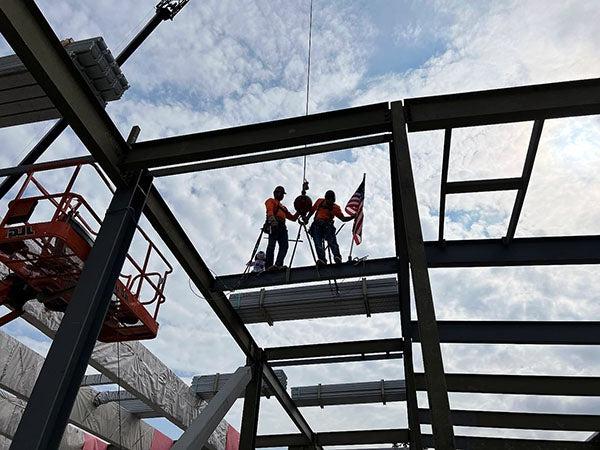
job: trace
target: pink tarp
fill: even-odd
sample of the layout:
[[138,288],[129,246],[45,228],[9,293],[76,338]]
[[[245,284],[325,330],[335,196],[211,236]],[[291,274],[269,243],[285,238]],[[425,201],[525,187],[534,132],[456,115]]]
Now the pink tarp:
[[89,434],[84,433],[84,444],[81,450],[107,450],[109,445],[98,438]]
[[239,446],[239,442],[240,436],[239,432],[234,428],[232,426],[228,425],[226,437],[226,443],[225,450],[238,450]]
[[151,450],[166,450],[170,449],[173,445],[174,441],[156,429],[154,432],[151,448]]

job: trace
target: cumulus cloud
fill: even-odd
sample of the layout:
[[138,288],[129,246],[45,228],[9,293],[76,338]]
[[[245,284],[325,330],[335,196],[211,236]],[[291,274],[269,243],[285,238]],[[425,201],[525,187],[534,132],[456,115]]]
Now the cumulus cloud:
[[[421,3],[407,1],[404,16],[390,3],[315,2],[310,108],[312,112],[419,96],[594,77],[600,68],[596,52],[600,42],[597,26],[600,13],[594,1],[461,2],[442,0]],[[173,22],[162,24],[123,69],[132,87],[122,100],[107,107],[123,135],[135,124],[141,125],[143,140],[300,115],[304,114],[308,13],[308,1],[222,1],[191,2]],[[264,219],[263,203],[276,184],[284,184],[290,194],[286,201],[290,204],[303,179],[301,158],[159,179],[158,186],[210,268],[220,274],[242,271]],[[448,320],[582,320],[600,313],[592,285],[599,274],[593,267],[431,270],[431,278],[438,318]],[[600,124],[598,117],[551,120],[546,122],[517,236],[598,234],[600,191],[598,187]],[[167,288],[168,300],[162,309],[160,336],[146,345],[182,376],[231,371],[245,362],[242,354],[206,303],[195,295],[183,270],[177,268]],[[313,198],[333,187],[344,202],[367,173],[365,240],[355,253],[377,258],[393,254],[393,231],[387,147],[375,146],[308,158],[308,174]],[[444,361],[448,372],[598,375],[600,360],[595,349],[443,345]],[[453,131],[449,180],[463,180],[520,176],[532,125],[521,123]],[[43,2],[39,4],[59,36],[81,38],[102,34],[115,54],[153,8],[140,9],[138,2]],[[399,336],[399,315],[385,314],[367,319],[363,317],[314,320],[249,327],[259,343],[266,346]],[[500,238],[505,232],[515,193],[449,196],[446,214],[447,239]],[[443,132],[428,132],[409,135],[423,230],[426,239],[436,239]],[[305,409],[309,421],[317,430],[398,427],[406,420],[404,404]],[[401,361],[287,369],[290,385],[402,378]],[[479,396],[451,395],[452,407],[472,408],[487,406],[498,410],[600,412],[598,402],[519,396]],[[389,34],[397,46],[415,44],[422,62],[402,71],[379,70],[372,56],[382,36]],[[15,164],[31,139],[42,134],[48,123],[0,130],[6,150],[0,154],[4,166]],[[269,433],[295,430],[272,399],[262,406],[260,432]],[[70,131],[51,147],[47,159],[83,154],[84,148]],[[390,29],[373,10],[387,7],[397,15],[401,28]],[[12,333],[43,350],[47,344],[26,330],[12,327]],[[294,264],[310,264],[311,256],[302,242]],[[241,408],[239,401],[227,418],[239,425]],[[349,249],[349,232],[339,234],[343,251]],[[433,37],[437,45],[416,46],[416,41]],[[403,58],[402,52],[396,50],[389,58]],[[415,351],[417,367],[421,367],[419,351]]]

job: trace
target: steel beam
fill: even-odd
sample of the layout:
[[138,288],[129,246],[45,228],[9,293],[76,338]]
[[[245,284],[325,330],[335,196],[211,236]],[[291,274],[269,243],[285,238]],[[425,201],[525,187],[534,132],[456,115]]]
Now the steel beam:
[[384,405],[388,402],[406,401],[407,397],[406,386],[404,380],[395,380],[389,381],[381,380],[371,382],[349,383],[293,387],[291,391],[293,400],[298,407],[305,407],[318,406],[322,408],[333,405],[350,405],[370,403],[383,403]]
[[518,191],[510,218],[506,239],[507,242],[513,239],[515,234],[516,229],[525,198],[532,172],[535,158],[541,137],[544,120],[536,120],[534,123],[522,174],[522,184]]
[[[579,396],[600,396],[600,377],[566,376],[545,376],[511,375],[451,374],[446,374],[446,380],[449,391],[454,392],[486,393],[507,394],[538,395]],[[416,379],[417,389],[423,391],[426,387],[423,373],[416,373]]]
[[[451,410],[452,419],[455,426],[520,429],[539,430],[593,431],[600,428],[600,415],[571,414],[551,414],[516,412],[487,411],[465,410]],[[419,409],[419,415],[421,423],[431,423],[431,415],[429,410],[423,409]]]
[[[544,345],[600,345],[600,322],[586,321],[438,321],[438,326],[441,342],[446,343],[473,344],[521,344]],[[420,341],[417,323],[412,321],[413,336],[415,341]]]
[[[432,426],[435,442],[435,449],[454,450],[454,434],[449,412],[450,410],[439,338],[423,240],[411,163],[410,154],[403,108],[399,101],[391,104],[394,142],[390,145],[390,160],[392,164],[392,182],[395,187],[392,192],[394,208],[401,208],[403,216],[403,223],[406,251],[409,260],[420,336],[424,370],[427,383],[427,394],[429,405],[433,415]],[[397,242],[404,236],[400,230],[401,225],[395,227],[395,237],[398,246],[405,243]]]
[[[368,444],[409,444],[408,429],[381,429],[377,430],[324,432],[316,434],[316,438],[318,445],[325,446],[353,445]],[[301,434],[277,434],[273,435],[268,435],[258,436],[256,440],[256,448],[282,447],[293,446],[308,446],[312,444]]]
[[[597,445],[579,441],[556,440],[530,439],[508,438],[477,437],[475,436],[456,436],[456,441],[458,448],[466,450],[597,450]],[[425,435],[424,440],[427,445],[432,445],[432,435]]]
[[[401,333],[403,338],[403,363],[406,386],[407,413],[409,428],[410,444],[412,448],[423,449],[419,419],[417,413],[418,403],[414,375],[412,344],[411,316],[410,277],[409,257],[406,244],[407,240],[406,235],[404,211],[402,201],[402,197],[399,191],[399,182],[397,168],[398,162],[396,153],[390,150],[390,168],[391,186],[393,206],[395,251],[398,262],[397,279],[398,301],[400,316]],[[449,131],[446,136],[445,147],[447,143],[449,152],[450,139]]]
[[243,408],[241,428],[240,433],[239,450],[251,450],[255,448],[255,443],[258,427],[259,411],[263,372],[263,364],[257,361],[251,365],[251,379],[247,384],[246,382]]
[[135,144],[125,160],[124,167],[129,168],[148,168],[236,156],[336,140],[356,138],[390,131],[389,110],[387,102],[372,105],[350,108],[329,112],[206,132],[142,142]]
[[459,181],[447,182],[446,187],[446,194],[474,193],[495,191],[518,190],[523,186],[522,179],[517,177],[518,178],[487,179],[477,180]]
[[108,309],[116,281],[124,261],[153,179],[147,175],[141,175],[131,187],[118,188],[107,212],[89,256],[86,261],[78,282],[32,393],[12,445],[13,450],[21,449],[25,450],[57,448],[65,428],[81,382]]
[[218,169],[285,159],[337,151],[345,149],[361,147],[389,142],[391,139],[391,134],[380,134],[382,135],[373,136],[317,145],[301,147],[283,151],[271,152],[254,155],[235,158],[230,158],[200,163],[175,166],[152,170],[151,174],[156,177],[170,176],[187,173]]
[[[501,239],[458,240],[441,242],[435,241],[424,242],[428,268],[487,267],[518,266],[600,264],[600,236],[565,236],[559,237],[516,238],[506,245]],[[398,270],[398,260],[394,258],[381,258],[362,261],[358,264],[348,263],[327,266],[317,269],[313,266],[294,267],[287,272],[273,272],[263,273],[258,276],[238,274],[219,276],[215,280],[214,289],[223,290],[236,290],[322,281],[333,279],[359,278],[369,276],[395,274]]]
[[405,99],[406,120],[409,132],[485,125],[595,114],[600,114],[600,78],[591,79],[479,91],[455,94]]
[[387,359],[402,359],[404,355],[402,352],[394,352],[392,353],[385,353],[364,355],[348,356],[334,357],[316,358],[298,359],[294,360],[276,361],[270,363],[271,367],[285,367],[294,366],[311,365],[328,364],[352,362],[377,361]]
[[386,339],[358,341],[342,342],[293,346],[266,348],[264,352],[267,361],[277,361],[304,358],[323,357],[353,355],[362,355],[374,353],[385,353],[401,351],[403,346],[403,340],[396,338]]
[[246,388],[252,377],[252,371],[250,367],[240,367],[232,376],[225,385],[210,401],[195,420],[177,441],[172,448],[174,450],[191,450],[200,449],[207,444],[209,438],[236,400]]
[[440,187],[440,195],[439,218],[439,225],[438,240],[443,242],[444,230],[446,195],[446,186],[448,177],[450,152],[451,146],[451,141],[452,129],[445,128],[442,164]]

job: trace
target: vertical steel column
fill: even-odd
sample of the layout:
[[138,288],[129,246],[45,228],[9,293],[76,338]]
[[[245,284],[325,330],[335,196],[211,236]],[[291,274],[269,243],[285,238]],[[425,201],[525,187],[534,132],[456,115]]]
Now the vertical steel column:
[[255,444],[258,426],[259,410],[261,396],[262,380],[262,372],[263,374],[262,362],[252,362],[248,361],[252,368],[252,377],[245,390],[244,402],[242,420],[240,435],[239,450],[254,450]]
[[[410,264],[425,373],[429,406],[432,413],[432,425],[435,445],[435,449],[455,449],[454,437],[439,338],[423,240],[411,162],[403,108],[401,102],[393,102],[391,106],[392,112],[393,142],[390,146],[390,159],[394,165],[392,169],[392,181],[396,186],[392,192],[395,197],[393,201],[395,214],[401,207],[403,215],[406,250]],[[395,236],[401,243],[402,233],[396,226]]]
[[512,213],[510,219],[507,234],[504,239],[505,243],[509,243],[514,237],[527,190],[531,176],[535,159],[541,136],[544,120],[536,120],[534,123],[522,174],[522,185],[517,193]]
[[96,240],[84,267],[69,304],[35,385],[11,446],[11,450],[45,450],[58,448],[90,357],[106,315],[117,279],[125,258],[152,183],[152,178],[146,173],[138,174],[131,186],[118,189],[107,211]]
[[444,141],[443,154],[441,178],[440,189],[439,225],[439,234],[438,238],[439,242],[443,242],[444,230],[446,195],[446,189],[449,166],[449,161],[451,142],[451,134],[452,130],[449,128],[445,130]]
[[397,159],[394,152],[390,152],[390,168],[392,192],[396,255],[399,260],[399,269],[397,274],[400,309],[401,329],[403,340],[403,359],[406,388],[409,431],[411,449],[423,449],[418,412],[418,405],[412,353],[412,339],[410,293],[410,275],[406,245],[406,236],[404,228],[404,216],[402,208],[402,199],[398,192]]

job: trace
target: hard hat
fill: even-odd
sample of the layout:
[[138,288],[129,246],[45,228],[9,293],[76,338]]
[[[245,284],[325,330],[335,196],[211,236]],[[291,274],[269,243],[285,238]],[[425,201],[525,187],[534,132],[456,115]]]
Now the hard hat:
[[330,201],[335,202],[336,199],[335,194],[333,190],[328,190],[325,194],[325,199]]
[[283,186],[277,186],[274,190],[274,192],[283,192],[281,193],[286,194],[286,192]]
[[266,259],[266,256],[264,251],[260,251],[256,253],[255,258],[257,260],[262,260]]

